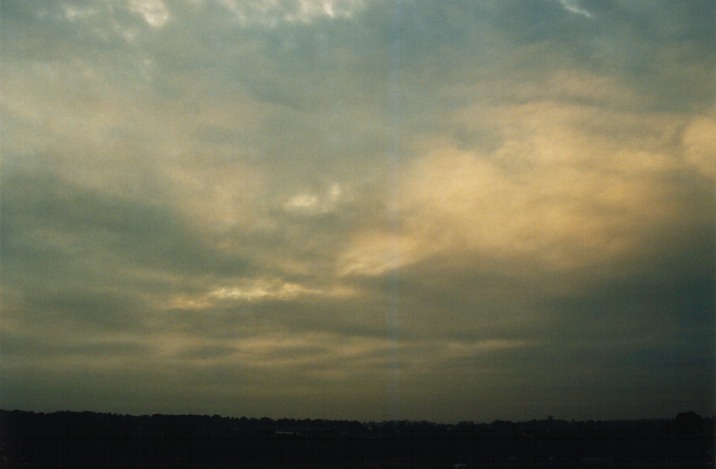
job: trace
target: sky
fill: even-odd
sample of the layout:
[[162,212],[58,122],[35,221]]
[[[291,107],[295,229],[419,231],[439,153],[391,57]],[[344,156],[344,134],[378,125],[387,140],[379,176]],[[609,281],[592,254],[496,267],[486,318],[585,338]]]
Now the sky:
[[0,408],[40,411],[81,410],[137,414],[161,413],[373,420],[491,421],[495,420],[665,418],[690,410],[710,417],[715,411],[716,157],[716,3],[709,0],[104,0],[36,2],[4,0],[0,12],[1,105],[0,264]]

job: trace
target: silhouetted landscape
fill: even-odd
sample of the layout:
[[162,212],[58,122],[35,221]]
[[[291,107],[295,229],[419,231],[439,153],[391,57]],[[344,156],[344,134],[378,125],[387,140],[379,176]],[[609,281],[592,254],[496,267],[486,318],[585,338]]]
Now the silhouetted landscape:
[[461,422],[456,424],[441,424],[424,421],[361,422],[340,420],[247,418],[195,415],[150,415],[137,416],[90,412],[66,412],[44,413],[2,410],[1,414],[2,467],[15,468],[78,467],[221,468],[263,467],[340,468],[394,468],[641,467],[714,467],[714,419],[702,417],[692,412],[681,413],[672,419],[600,421],[568,421],[551,418],[519,422],[497,420],[490,423]]

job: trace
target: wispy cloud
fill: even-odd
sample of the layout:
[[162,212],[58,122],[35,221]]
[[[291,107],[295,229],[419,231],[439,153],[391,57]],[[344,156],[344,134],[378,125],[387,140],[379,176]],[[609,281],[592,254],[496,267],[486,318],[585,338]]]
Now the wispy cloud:
[[595,16],[591,12],[584,8],[579,5],[579,0],[559,0],[562,7],[571,13],[583,16],[588,18],[592,18]]
[[238,0],[223,0],[224,6],[232,12],[237,20],[243,24],[256,23],[277,26],[280,22],[297,23],[308,23],[321,18],[348,18],[363,8],[367,0],[294,0],[286,1],[264,0],[242,1]]

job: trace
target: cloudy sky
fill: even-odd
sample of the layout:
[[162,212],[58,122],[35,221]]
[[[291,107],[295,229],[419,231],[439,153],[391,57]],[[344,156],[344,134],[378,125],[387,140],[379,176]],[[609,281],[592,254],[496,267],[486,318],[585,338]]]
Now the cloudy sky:
[[689,409],[708,416],[714,413],[716,103],[714,99],[716,4],[710,0],[170,0],[4,1],[1,12],[2,106],[1,263],[2,295],[0,407],[7,409],[209,414],[307,418],[470,420],[670,417]]

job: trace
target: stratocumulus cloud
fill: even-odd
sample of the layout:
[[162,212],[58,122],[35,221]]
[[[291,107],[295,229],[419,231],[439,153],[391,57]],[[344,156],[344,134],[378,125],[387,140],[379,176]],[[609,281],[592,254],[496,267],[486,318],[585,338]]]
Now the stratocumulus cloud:
[[371,419],[403,418],[447,421],[540,418],[550,413],[568,418],[662,417],[688,410],[713,414],[716,106],[714,96],[714,2],[440,1],[409,2],[388,0],[210,1],[11,2],[3,2],[2,31],[3,126],[0,243],[2,266],[2,407],[36,410],[82,409],[139,413],[163,412]]

